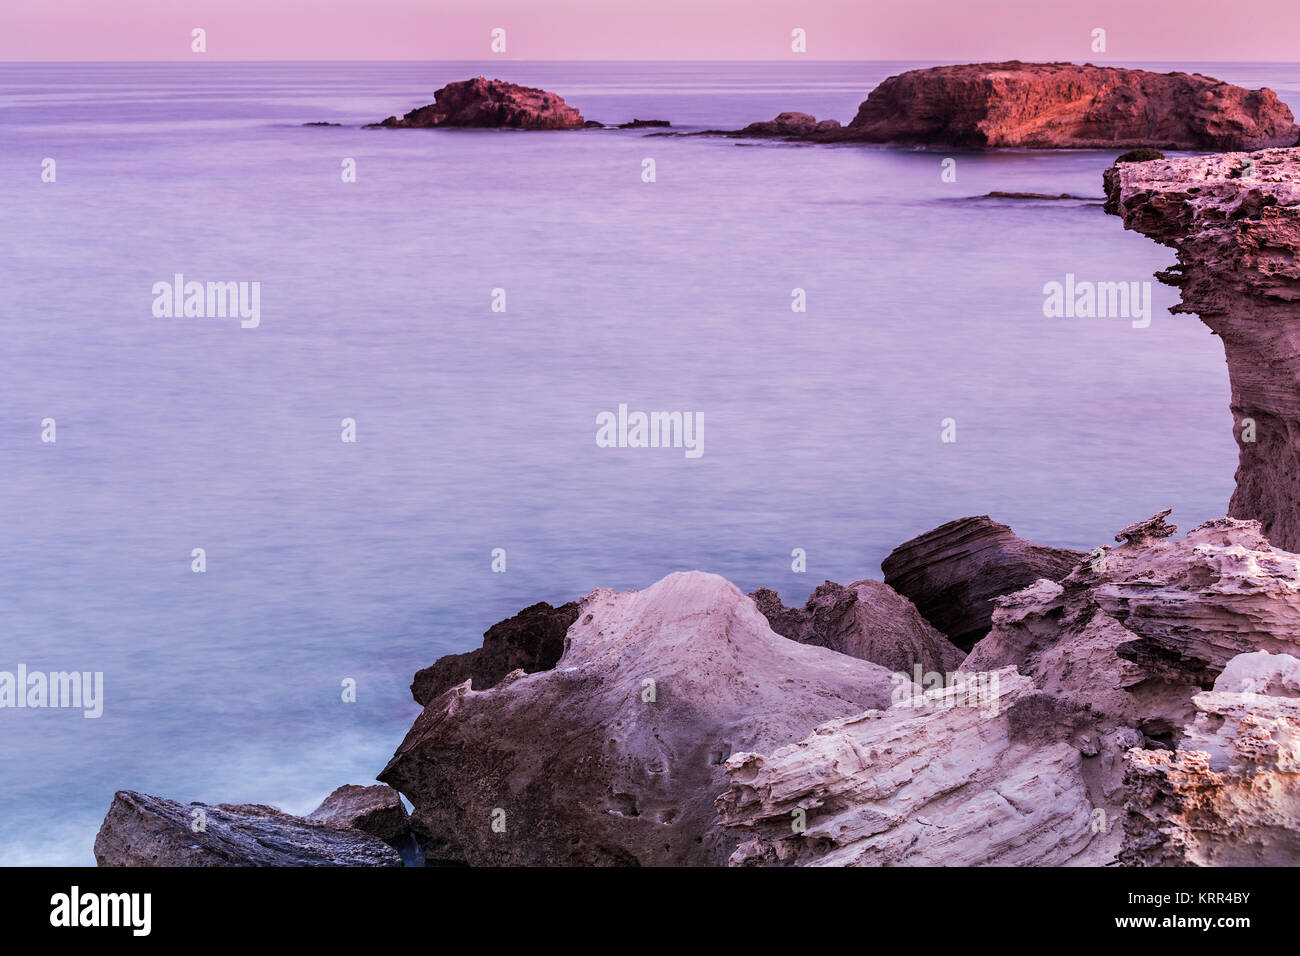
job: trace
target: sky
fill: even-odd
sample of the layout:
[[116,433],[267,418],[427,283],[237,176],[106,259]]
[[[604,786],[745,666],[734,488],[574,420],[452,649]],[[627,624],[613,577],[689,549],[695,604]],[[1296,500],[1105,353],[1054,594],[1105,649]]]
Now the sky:
[[[965,62],[1009,59],[1107,62],[1293,60],[1300,54],[1300,0],[1002,0],[0,0],[0,60],[190,60],[192,29],[206,30],[207,60],[479,60],[489,58],[492,29],[505,29],[505,59],[570,60],[775,60],[796,58]],[[806,30],[806,53],[791,52],[791,30]],[[1093,30],[1106,30],[1106,52],[1093,51]]]

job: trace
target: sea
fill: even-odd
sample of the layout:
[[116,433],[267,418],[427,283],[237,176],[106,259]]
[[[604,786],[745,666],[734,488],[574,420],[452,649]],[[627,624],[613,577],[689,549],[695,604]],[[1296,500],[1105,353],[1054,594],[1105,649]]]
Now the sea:
[[[881,79],[925,62],[207,62],[0,63],[0,670],[102,674],[102,715],[75,708],[0,708],[0,865],[94,864],[93,839],[117,789],[190,801],[269,804],[304,814],[339,784],[373,782],[419,711],[407,688],[413,673],[443,655],[477,648],[487,627],[540,600],[560,604],[602,587],[639,590],[672,571],[701,568],[800,605],[820,582],[881,578],[880,561],[900,542],[958,516],[988,514],[1034,541],[1087,550],[1164,507],[1184,530],[1226,511],[1236,462],[1223,347],[1194,316],[1172,315],[1178,292],[1152,279],[1174,255],[1103,213],[1101,176],[1119,151],[921,150],[651,134],[736,127],[792,109],[846,122]],[[672,129],[544,132],[362,129],[429,102],[443,84],[483,74],[552,90],[595,121],[668,120]],[[1151,321],[1045,315],[1045,288],[1068,281],[1136,283],[1150,295]],[[701,424],[699,449],[598,445],[597,417],[626,412],[678,412]],[[257,319],[172,314],[158,302],[177,279],[257,289]],[[1300,68],[1293,64],[1126,64],[1206,73],[1248,87],[1270,86],[1300,114]],[[1073,195],[1072,199],[985,198],[992,191]]]

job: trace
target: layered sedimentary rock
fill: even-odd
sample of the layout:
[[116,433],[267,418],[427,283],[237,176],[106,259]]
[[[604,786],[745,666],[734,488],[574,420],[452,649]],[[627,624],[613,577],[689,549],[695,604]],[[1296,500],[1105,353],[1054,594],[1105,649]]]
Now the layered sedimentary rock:
[[887,669],[818,647],[802,645],[774,633],[752,600],[716,574],[674,573],[641,592],[594,591],[582,601],[578,620],[569,628],[564,653],[554,668],[527,675],[517,670],[489,690],[475,691],[467,681],[428,703],[379,779],[399,789],[414,804],[413,827],[430,860],[461,860],[474,864],[723,864],[735,847],[735,838],[718,827],[714,799],[726,786],[723,764],[735,750],[768,751],[802,738],[823,721],[888,705],[892,683]]
[[556,608],[544,601],[525,609],[513,617],[493,625],[484,635],[482,647],[466,653],[445,656],[415,674],[411,689],[414,699],[423,706],[450,688],[469,679],[474,690],[484,690],[493,686],[513,670],[521,670],[528,673],[552,668],[563,653],[565,633],[578,617],[578,603],[571,602]]
[[1251,91],[1198,74],[1169,73],[1065,63],[1010,62],[935,67],[910,71],[886,79],[870,93],[849,125],[827,137],[868,142],[965,147],[1083,148],[1147,147],[1192,150],[1234,150],[1296,145],[1300,135],[1291,112],[1270,89]]
[[800,643],[814,645],[878,664],[893,671],[912,673],[918,665],[923,672],[944,672],[955,670],[965,657],[964,653],[922,618],[913,604],[882,582],[862,579],[846,587],[829,581],[817,588],[802,608],[785,608],[776,592],[765,588],[750,594],[775,632]]
[[1035,692],[1032,681],[1008,668],[981,677],[980,693],[928,694],[914,706],[895,706],[825,723],[800,742],[770,752],[735,753],[725,764],[730,787],[717,799],[725,826],[742,838],[731,865],[887,865],[891,866],[1046,865],[1104,862],[1114,854],[1115,835],[1097,826],[1082,767],[1083,760],[1068,713],[1060,703]]
[[1128,791],[1121,862],[1136,866],[1300,865],[1300,658],[1259,652],[1235,657],[1218,677],[1212,691],[1194,696],[1197,714],[1176,751],[1133,750],[1128,753],[1125,780]]
[[1300,556],[1272,548],[1256,522],[1222,517],[1202,524],[1177,541],[1164,513],[1126,528],[1116,536],[1119,546],[1098,549],[1059,584],[1045,580],[999,600],[991,632],[971,651],[961,670],[974,672],[1015,664],[1042,691],[1087,707],[1098,734],[1129,726],[1167,747],[1177,744],[1182,728],[1193,716],[1192,696],[1210,688],[1229,661],[1240,654],[1259,650],[1300,653]]
[[[735,865],[925,865],[1107,863],[1126,839],[1125,863],[1293,863],[1300,840],[1300,741],[1292,718],[1300,715],[1300,660],[1261,652],[1300,652],[1300,557],[1270,547],[1257,523],[1223,517],[1200,525],[1178,541],[1165,512],[1120,530],[1115,548],[1099,548],[1058,583],[1046,579],[997,600],[992,630],[962,663],[952,688],[936,687],[884,710],[829,721],[801,742],[771,751],[740,752],[726,762],[730,786],[718,801],[725,825],[743,837],[730,861]],[[801,620],[787,613],[781,625],[798,625]]]
[[355,829],[375,836],[394,847],[405,847],[412,839],[408,813],[397,792],[390,787],[381,785],[373,786],[344,785],[333,791],[306,819],[331,826]]
[[885,584],[909,599],[932,625],[951,639],[959,648],[968,649],[988,632],[991,625],[994,598],[1025,588],[1041,578],[1058,581],[1072,570],[1083,556],[1081,552],[1038,545],[1020,538],[1007,526],[983,516],[956,519],[901,544],[882,562]]
[[1271,542],[1292,551],[1300,548],[1300,149],[1270,149],[1254,152],[1119,164],[1106,172],[1107,211],[1122,217],[1124,225],[1176,250],[1178,265],[1157,277],[1181,289],[1182,301],[1175,311],[1196,314],[1224,343],[1231,389],[1231,408],[1239,451],[1236,487],[1228,509],[1231,516],[1258,519]]
[[584,121],[579,111],[569,106],[557,94],[496,79],[489,80],[481,76],[469,80],[451,83],[435,92],[435,102],[408,112],[401,119],[391,115],[376,126],[391,128],[471,127],[486,128],[512,128],[538,130],[583,128]]
[[98,865],[143,867],[166,866],[197,867],[249,866],[402,866],[400,855],[380,839],[357,829],[343,828],[286,814],[272,807],[257,805],[214,805],[188,804],[130,791],[118,791],[95,840],[94,851]]

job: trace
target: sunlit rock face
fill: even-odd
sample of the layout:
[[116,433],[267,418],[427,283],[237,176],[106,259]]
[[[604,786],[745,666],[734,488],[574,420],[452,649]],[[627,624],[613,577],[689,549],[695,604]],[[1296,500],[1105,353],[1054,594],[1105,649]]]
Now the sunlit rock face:
[[1010,62],[935,67],[910,71],[888,78],[872,91],[848,126],[824,136],[869,142],[968,147],[1071,148],[1121,148],[1148,147],[1187,150],[1233,150],[1296,145],[1300,135],[1290,111],[1270,89],[1252,91],[1197,74],[1171,73],[1064,63]]

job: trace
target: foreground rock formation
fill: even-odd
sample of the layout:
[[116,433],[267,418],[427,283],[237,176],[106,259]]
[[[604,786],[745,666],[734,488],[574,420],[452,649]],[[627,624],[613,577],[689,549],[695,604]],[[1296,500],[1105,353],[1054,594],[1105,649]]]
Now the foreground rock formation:
[[1177,746],[1181,728],[1194,716],[1193,696],[1209,688],[1233,657],[1257,650],[1300,653],[1300,556],[1274,549],[1264,538],[1257,522],[1218,518],[1192,529],[1183,540],[1171,539],[1176,529],[1163,520],[1167,512],[1123,530],[1117,547],[1099,549],[1058,584],[1045,580],[999,600],[991,633],[972,650],[961,670],[974,672],[1011,665],[1033,678],[1038,689],[1089,709],[1089,721],[1101,735],[1127,726],[1168,747]]
[[758,753],[735,754],[725,763],[730,786],[718,799],[724,825],[744,838],[730,861],[732,865],[927,866],[1102,864],[1114,853],[1114,839],[1095,828],[1080,752],[1067,723],[1046,719],[1052,708],[1035,694],[1032,681],[1007,668],[982,678],[980,693],[928,694],[916,706],[869,712],[822,725],[805,739],[764,756]]
[[1176,250],[1178,265],[1157,277],[1181,289],[1183,303],[1174,311],[1197,314],[1224,343],[1231,388],[1231,409],[1240,451],[1235,490],[1228,508],[1230,516],[1257,519],[1271,542],[1290,551],[1300,550],[1300,149],[1267,149],[1259,152],[1119,164],[1106,172],[1107,210],[1123,219],[1124,225]]
[[992,630],[945,683],[927,688],[920,702],[908,687],[889,709],[830,721],[794,745],[734,755],[726,764],[730,787],[718,799],[723,825],[741,836],[732,865],[921,865],[1109,863],[1124,844],[1124,862],[1180,862],[1214,865],[1227,862],[1300,862],[1300,808],[1292,717],[1300,700],[1300,671],[1282,651],[1300,654],[1300,556],[1272,549],[1255,523],[1226,518],[1207,522],[1177,541],[1165,513],[1122,529],[1113,548],[1099,548],[1059,583],[1045,579],[996,601]]
[[1300,135],[1291,112],[1270,89],[1251,91],[1197,74],[1169,73],[1065,63],[1009,62],[921,68],[888,78],[871,92],[851,122],[829,138],[867,142],[964,147],[1079,148],[1147,147],[1190,150],[1235,150],[1297,145]]
[[1217,678],[1212,691],[1194,696],[1198,716],[1186,729],[1178,751],[1131,750],[1127,756],[1125,838],[1120,861],[1133,866],[1295,866],[1300,860],[1300,658],[1259,652],[1235,657]]
[[922,618],[914,605],[885,584],[871,580],[861,580],[846,587],[829,581],[818,587],[803,608],[787,608],[781,603],[778,593],[769,589],[759,589],[750,595],[775,632],[792,640],[821,647],[878,664],[892,671],[911,674],[918,665],[923,672],[955,670],[965,657],[964,653]]
[[[482,865],[1145,865],[1300,864],[1300,556],[1270,546],[1257,522],[1224,517],[1203,523],[1178,540],[1165,512],[1128,526],[1057,581],[1045,578],[993,600],[992,627],[965,658],[901,596],[881,582],[824,583],[802,608],[787,608],[770,589],[748,597],[722,578],[701,572],[676,573],[637,593],[598,590],[570,606],[535,605],[488,630],[481,650],[444,659],[425,671],[426,705],[380,777],[412,801],[411,818],[391,787],[339,787],[305,820],[265,806],[191,806],[127,791],[118,793],[95,843],[102,866],[400,865],[395,846],[431,862]],[[1009,547],[993,556],[1025,561],[1028,545],[986,518],[951,522]]]
[[968,650],[987,633],[991,625],[994,599],[1028,586],[1041,578],[1058,581],[1070,572],[1084,555],[1080,552],[1043,546],[1018,538],[1010,528],[984,515],[953,520],[900,545],[882,562],[885,584],[912,601],[923,616],[959,647]]
[[802,645],[774,633],[752,600],[716,574],[674,573],[644,591],[618,594],[601,589],[585,597],[555,668],[531,674],[516,671],[490,689],[475,691],[467,681],[428,703],[379,779],[399,789],[414,805],[412,823],[430,861],[462,860],[471,864],[723,864],[735,848],[735,839],[716,825],[715,797],[725,788],[724,762],[736,750],[769,750],[800,739],[825,720],[888,706],[893,681],[885,668],[817,647]]
[[579,111],[569,106],[557,94],[496,79],[489,80],[481,76],[469,80],[452,83],[436,91],[434,103],[408,112],[401,118],[392,115],[375,126],[387,128],[467,127],[542,130],[583,128],[585,122]]
[[344,828],[289,815],[269,806],[187,804],[129,791],[118,791],[95,840],[94,851],[98,866],[156,867],[161,866],[206,867],[239,866],[402,866],[401,856],[380,839],[358,829]]

